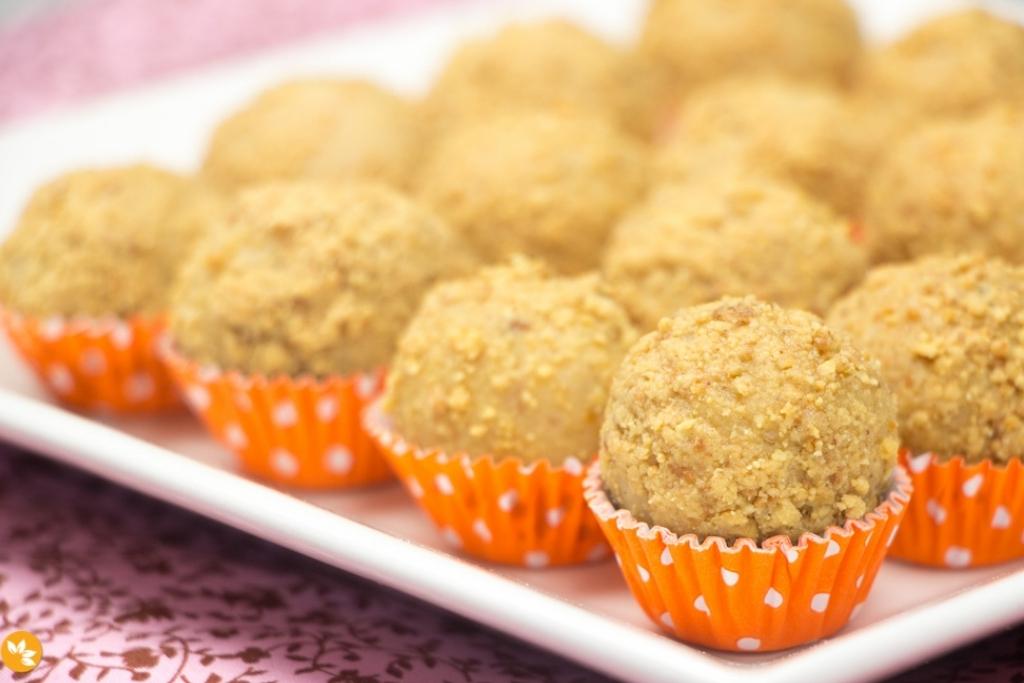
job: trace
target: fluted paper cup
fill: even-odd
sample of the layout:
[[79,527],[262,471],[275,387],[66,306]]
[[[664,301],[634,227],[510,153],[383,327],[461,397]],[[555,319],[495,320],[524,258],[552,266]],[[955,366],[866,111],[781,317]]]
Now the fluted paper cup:
[[179,354],[168,341],[163,351],[164,358],[188,405],[201,419],[214,437],[236,454],[243,469],[259,477],[288,486],[321,489],[356,487],[385,481],[393,477],[387,464],[361,426],[360,415],[364,405],[379,395],[384,379],[384,370],[348,376],[317,378],[266,377],[222,370],[197,363]]
[[546,460],[527,463],[521,459],[446,453],[437,449],[424,449],[408,442],[395,432],[390,421],[376,402],[364,412],[364,425],[411,496],[451,544],[467,554],[491,562],[535,568],[576,564],[607,557],[609,550],[598,525],[582,497],[584,465],[573,457],[557,466]]
[[662,527],[639,522],[629,511],[616,508],[604,491],[599,464],[593,464],[584,484],[584,494],[614,551],[621,570],[634,597],[651,620],[663,630],[683,640],[717,649],[742,652],[764,652],[789,648],[823,638],[841,629],[867,598],[876,575],[904,515],[912,488],[905,470],[896,468],[889,497],[862,519],[848,521],[842,526],[829,527],[823,534],[804,534],[795,545],[784,535],[758,542],[743,538],[730,543],[719,537],[700,538],[692,534],[679,536]]
[[153,413],[181,405],[177,391],[158,354],[157,345],[166,323],[162,316],[137,316],[129,318],[35,318],[0,308],[0,322],[20,355],[31,367],[41,382],[60,402],[81,410],[120,413]]
[[915,492],[903,524],[891,551],[895,558],[929,566],[956,569],[991,565],[1024,558],[1024,465],[1019,457],[1003,466],[987,460],[970,466],[961,456],[941,462],[933,453],[912,455],[904,449],[899,458],[909,471]]

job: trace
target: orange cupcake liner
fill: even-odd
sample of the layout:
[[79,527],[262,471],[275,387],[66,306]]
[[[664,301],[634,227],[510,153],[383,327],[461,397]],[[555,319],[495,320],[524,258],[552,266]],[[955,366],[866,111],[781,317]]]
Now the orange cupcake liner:
[[384,380],[384,370],[344,377],[331,377],[326,379],[278,377],[272,378],[222,370],[194,362],[180,354],[168,342],[163,350],[163,356],[188,405],[201,419],[211,434],[237,456],[243,469],[258,477],[289,486],[320,489],[352,487],[377,483],[392,478],[391,471],[361,426],[360,414],[365,404],[379,396]]
[[20,355],[32,368],[42,383],[61,402],[78,409],[101,412],[142,413],[156,412],[180,405],[177,391],[157,353],[157,344],[165,326],[164,318],[139,316],[126,319],[110,318],[36,318],[0,308],[0,322]]
[[915,492],[902,527],[891,550],[892,557],[934,567],[957,568],[979,567],[1024,558],[1024,463],[1018,458],[1000,466],[989,460],[971,466],[960,456],[941,463],[933,453],[914,455],[905,450],[900,453],[901,462],[909,470]]
[[426,513],[447,541],[467,554],[491,562],[533,568],[577,564],[607,557],[609,550],[596,520],[587,507],[582,495],[584,465],[572,457],[558,467],[545,460],[529,463],[517,458],[472,457],[462,454],[449,455],[437,449],[422,449],[408,443],[393,431],[390,422],[375,403],[364,412],[364,425],[412,497]]
[[699,538],[692,534],[679,536],[662,527],[639,522],[628,511],[616,508],[603,489],[599,466],[596,462],[584,482],[585,497],[611,544],[630,591],[651,620],[663,630],[683,640],[716,649],[741,652],[764,652],[790,648],[829,636],[844,626],[867,598],[876,575],[904,515],[912,490],[908,475],[900,466],[894,471],[893,486],[887,499],[862,519],[829,528],[821,535],[805,533],[795,546],[787,536],[772,537],[759,544],[751,539],[740,539],[730,544],[720,537]]

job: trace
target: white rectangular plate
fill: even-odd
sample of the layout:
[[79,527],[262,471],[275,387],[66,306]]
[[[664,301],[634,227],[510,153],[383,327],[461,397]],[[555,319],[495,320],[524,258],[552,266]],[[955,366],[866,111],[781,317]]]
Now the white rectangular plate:
[[[437,604],[622,679],[637,681],[740,681],[755,678],[763,683],[822,680],[851,681],[881,677],[1024,618],[1024,562],[964,572],[929,571],[889,561],[882,569],[870,599],[856,619],[832,639],[781,654],[731,655],[692,648],[658,634],[632,600],[613,562],[537,572],[479,564],[454,556],[396,484],[357,492],[311,494],[280,491],[234,473],[231,460],[186,414],[163,418],[90,420],[54,407],[5,343],[0,344],[0,437]],[[423,89],[449,49],[461,38],[516,18],[567,15],[613,38],[624,39],[634,31],[644,6],[639,0],[518,2],[493,1],[455,6],[366,27],[202,71],[0,130],[0,237],[11,228],[28,193],[41,182],[69,167],[144,159],[182,169],[195,167],[211,124],[259,89],[290,75],[346,72],[368,76],[408,93]],[[892,36],[920,16],[957,3],[932,0],[898,3],[862,0],[856,3],[871,36]]]

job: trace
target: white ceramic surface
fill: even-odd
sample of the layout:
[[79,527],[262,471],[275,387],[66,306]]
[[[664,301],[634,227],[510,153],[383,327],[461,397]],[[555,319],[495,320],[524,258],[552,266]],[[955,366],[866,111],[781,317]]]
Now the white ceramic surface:
[[[4,342],[0,342],[0,437],[448,608],[620,678],[635,681],[860,681],[891,673],[1024,618],[1024,562],[967,572],[930,571],[888,561],[865,608],[839,635],[820,643],[780,654],[732,655],[694,649],[658,634],[632,600],[613,562],[539,572],[477,564],[454,555],[396,484],[352,493],[300,493],[279,491],[235,474],[230,457],[207,438],[197,423],[184,414],[158,419],[86,419],[54,407]],[[410,93],[422,89],[456,39],[515,18],[556,14],[574,17],[608,36],[623,40],[632,34],[643,6],[638,0],[599,2],[580,0],[521,1],[488,0],[389,21],[197,72],[0,129],[0,236],[10,229],[27,194],[39,183],[68,167],[144,159],[187,170],[196,163],[211,124],[259,88],[296,73],[348,72],[366,75]],[[924,14],[962,3],[928,0],[896,3],[885,0],[857,0],[867,30],[874,36],[890,37]],[[1020,3],[1003,2],[996,9],[1024,14]]]

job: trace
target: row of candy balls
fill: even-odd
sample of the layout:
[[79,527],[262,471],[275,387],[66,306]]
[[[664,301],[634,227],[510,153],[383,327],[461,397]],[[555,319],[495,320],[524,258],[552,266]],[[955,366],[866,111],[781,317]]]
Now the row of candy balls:
[[[654,4],[643,35],[635,48],[614,47],[564,21],[516,26],[458,49],[424,101],[414,104],[367,82],[328,79],[295,81],[268,91],[216,127],[200,175],[190,180],[149,168],[68,174],[36,192],[9,244],[0,283],[6,305],[35,315],[124,315],[162,310],[182,258],[241,188],[275,180],[373,178],[408,192],[445,220],[481,261],[493,261],[520,251],[543,259],[565,273],[601,268],[643,328],[678,306],[746,290],[783,304],[824,312],[835,296],[862,278],[868,262],[906,259],[935,251],[979,250],[1020,262],[1024,213],[1024,118],[1015,105],[1024,100],[1024,29],[981,12],[964,12],[933,20],[890,46],[864,56],[858,40],[838,39],[854,26],[847,7],[834,0],[740,3],[728,11],[718,4],[665,0]],[[671,100],[671,124],[653,147],[624,122],[638,120],[633,114],[611,117],[601,99],[650,81],[663,83],[638,99]],[[839,235],[847,219],[864,226],[865,249],[849,245]],[[721,56],[699,76],[691,42]],[[682,18],[691,29],[684,39],[658,34]],[[811,53],[852,44],[837,57],[812,58]],[[904,89],[871,85],[906,81]],[[852,81],[851,92],[834,87]]]
[[877,269],[822,320],[813,314],[762,302],[754,297],[722,299],[679,309],[642,335],[596,276],[555,276],[534,263],[518,260],[435,286],[399,340],[382,405],[403,441],[429,450],[559,462],[600,454],[603,482],[612,501],[642,521],[679,533],[763,540],[779,534],[793,538],[866,516],[888,496],[898,448],[1001,465],[1021,456],[1024,440],[1024,269],[998,260],[975,257],[933,257]]
[[430,449],[558,462],[602,452],[609,493],[641,519],[679,532],[758,537],[816,531],[870,511],[885,494],[899,441],[914,450],[1005,462],[1021,453],[1024,375],[1024,270],[993,259],[936,257],[879,268],[830,310],[828,326],[813,314],[741,298],[682,308],[645,335],[599,275],[558,276],[537,262],[521,260],[477,271],[473,254],[441,220],[402,195],[377,184],[275,183],[244,193],[219,230],[200,243],[183,270],[169,303],[171,339],[181,354],[204,365],[253,374],[324,377],[353,374],[391,365],[384,405],[404,441]]
[[[332,266],[351,272],[336,275],[351,303],[334,314],[345,319],[346,338],[372,338],[376,363],[385,361],[425,285],[474,263],[496,261],[518,252],[540,257],[565,273],[599,270],[640,329],[650,329],[675,309],[730,294],[749,294],[823,315],[836,298],[862,279],[873,257],[908,258],[920,251],[985,250],[1018,263],[1024,228],[1024,116],[1000,109],[965,121],[937,123],[906,139],[890,162],[877,173],[878,192],[894,197],[865,229],[868,249],[850,238],[851,223],[792,181],[749,165],[726,167],[647,187],[643,153],[600,122],[575,115],[541,112],[499,118],[452,136],[440,147],[457,149],[422,180],[424,191],[412,198],[382,187],[357,191],[358,198],[343,209],[347,231],[322,237],[347,240],[337,248],[347,259]],[[294,210],[304,203],[301,188],[336,183],[341,193],[346,181],[273,182],[225,195],[202,182],[145,166],[72,172],[38,189],[27,206],[16,229],[0,249],[0,300],[7,308],[31,316],[157,315],[167,309],[175,281],[196,242],[234,240],[238,225],[275,227],[283,241]],[[293,288],[311,274],[302,271],[303,255],[295,266],[299,276],[281,275]],[[280,362],[263,364],[264,372],[287,368]],[[899,243],[879,236],[901,232]]]
[[[805,530],[871,509],[895,452],[895,406],[881,386],[897,391],[902,437],[913,449],[1004,460],[1020,452],[1020,272],[999,262],[931,260],[876,271],[832,318],[883,364],[880,371],[811,316],[732,301],[685,314],[686,324],[658,321],[686,305],[747,293],[824,314],[836,298],[862,278],[870,259],[906,258],[931,249],[983,248],[1018,261],[1024,134],[1013,106],[979,111],[1013,97],[1017,29],[979,13],[936,21],[900,44],[971,45],[970,55],[1011,54],[999,60],[964,58],[1007,86],[938,110],[965,117],[923,125],[887,153],[870,181],[863,211],[869,254],[848,239],[845,214],[857,215],[858,157],[841,124],[855,107],[828,86],[782,81],[776,73],[723,80],[679,77],[673,91],[684,95],[667,141],[652,153],[630,122],[539,93],[510,76],[508,90],[528,102],[511,104],[487,67],[468,92],[484,93],[461,114],[429,115],[445,76],[425,103],[426,115],[373,85],[305,80],[270,91],[217,130],[198,180],[143,167],[73,173],[43,187],[30,202],[16,231],[0,251],[0,302],[32,316],[158,315],[171,310],[171,334],[183,353],[205,363],[250,373],[324,376],[365,372],[395,362],[389,403],[410,439],[443,447],[556,460],[593,454],[610,378],[639,331],[669,337],[729,331],[706,348],[682,349],[642,370],[672,410],[627,403],[636,424],[619,421],[649,455],[656,436],[665,439],[663,468],[692,483],[732,444],[743,444],[758,463],[776,463],[762,475],[700,481],[701,517],[725,537]],[[503,53],[507,35],[548,36],[536,44],[597,40],[564,23],[515,28],[465,50]],[[599,267],[605,277],[561,278],[522,262],[462,279],[481,264],[518,252],[533,254],[570,273]],[[835,456],[797,489],[772,489],[773,476],[806,471],[818,452]],[[551,49],[551,73],[586,82],[572,49]],[[829,415],[806,429],[791,420],[804,403]],[[687,368],[707,369],[706,378],[667,384],[685,354]],[[418,201],[382,186],[339,182],[356,176],[382,179],[410,191]],[[657,480],[641,464],[621,477],[642,487]],[[654,492],[669,512],[695,508],[675,496]],[[706,385],[715,391],[680,404],[679,392]],[[414,319],[424,292],[452,277],[435,291]],[[909,64],[923,48],[897,50]],[[738,421],[711,424],[712,411]],[[824,479],[846,482],[829,494]],[[407,411],[397,396],[410,386]],[[608,484],[617,501],[630,495]],[[747,406],[751,394],[770,404]],[[725,342],[746,339],[746,350]]]
[[[713,2],[662,0],[653,4],[640,40],[633,46],[613,46],[569,23],[556,21],[510,26],[496,35],[468,42],[456,51],[424,99],[411,103],[366,83],[325,80],[295,81],[268,91],[214,131],[203,175],[222,188],[296,176],[371,177],[408,190],[440,213],[487,258],[520,250],[544,258],[563,270],[576,271],[596,266],[612,226],[648,187],[739,168],[786,179],[846,217],[863,221],[874,261],[908,258],[934,250],[976,245],[1002,255],[1018,225],[1021,144],[1019,107],[1024,101],[1024,28],[973,9],[929,21],[890,45],[871,50],[861,44],[853,14],[840,0]],[[983,189],[991,177],[1006,186]]]

